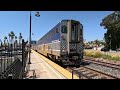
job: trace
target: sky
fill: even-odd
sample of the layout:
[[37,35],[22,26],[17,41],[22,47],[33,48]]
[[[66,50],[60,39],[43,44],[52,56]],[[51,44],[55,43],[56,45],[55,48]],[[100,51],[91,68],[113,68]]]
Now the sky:
[[[84,37],[85,41],[92,41],[97,39],[99,40],[103,40],[104,34],[107,31],[102,27],[100,26],[100,22],[101,24],[103,18],[112,13],[114,11],[39,11],[40,15],[40,17],[36,17],[35,15],[36,11],[31,11],[32,17],[32,33],[35,35],[32,35],[32,40],[38,40],[45,34],[50,30],[57,24],[62,20],[67,19],[71,19],[76,20],[83,24],[84,29],[83,32]],[[22,35],[25,40],[29,40],[30,21],[30,11],[0,11],[0,39],[3,40],[6,35],[8,38],[8,32],[9,34],[12,30],[14,32],[16,36],[19,36],[19,33],[22,33]]]

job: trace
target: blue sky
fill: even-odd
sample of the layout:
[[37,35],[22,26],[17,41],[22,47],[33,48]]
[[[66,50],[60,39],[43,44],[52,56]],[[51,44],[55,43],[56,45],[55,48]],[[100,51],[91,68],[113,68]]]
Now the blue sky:
[[[108,15],[112,13],[114,11],[39,11],[41,16],[39,17],[35,17],[35,11],[32,11],[32,33],[33,31],[34,35],[32,35],[32,40],[37,40],[39,39],[52,28],[58,23],[62,20],[65,19],[72,19],[80,21],[83,24],[84,28],[84,39],[87,41],[97,40],[96,39],[102,40],[106,31],[103,27],[100,26],[100,24],[103,18]],[[29,41],[29,29],[30,25],[29,20],[30,20],[29,15],[29,11],[0,11],[0,39],[2,39],[3,41],[4,36],[8,36],[8,34],[10,31],[14,31],[15,35],[18,36],[20,32],[21,32],[24,39],[26,40],[28,39]]]

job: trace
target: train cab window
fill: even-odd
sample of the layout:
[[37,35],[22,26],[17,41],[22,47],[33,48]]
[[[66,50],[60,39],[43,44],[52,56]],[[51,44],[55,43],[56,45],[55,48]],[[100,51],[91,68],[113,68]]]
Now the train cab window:
[[67,27],[66,26],[62,26],[61,32],[63,33],[67,33]]
[[80,25],[80,29],[83,29],[83,25],[81,23]]
[[80,35],[82,35],[83,31],[83,26],[84,25],[80,24]]
[[82,29],[80,29],[80,35],[82,35]]
[[75,40],[75,25],[72,25],[71,28],[71,40]]

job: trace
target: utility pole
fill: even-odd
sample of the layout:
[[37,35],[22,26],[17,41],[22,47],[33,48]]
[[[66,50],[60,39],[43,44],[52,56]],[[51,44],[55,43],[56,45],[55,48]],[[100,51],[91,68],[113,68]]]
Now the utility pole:
[[31,64],[31,60],[30,62],[31,56],[31,10],[30,12],[30,27],[29,40],[29,60],[28,64]]
[[[32,17],[31,14],[31,10],[30,12],[30,27],[29,40],[29,60],[28,64],[31,64],[31,21]],[[39,12],[36,12],[35,16],[39,17],[40,16]]]
[[109,35],[110,41],[110,53],[112,51],[111,48],[111,35]]

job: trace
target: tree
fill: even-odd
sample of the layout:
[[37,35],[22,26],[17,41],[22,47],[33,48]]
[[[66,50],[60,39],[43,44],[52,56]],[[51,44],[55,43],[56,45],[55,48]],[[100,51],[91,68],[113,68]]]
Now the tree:
[[113,50],[117,48],[120,48],[120,11],[116,11],[111,14],[105,17],[100,24],[102,26],[106,29],[107,29],[107,31],[104,35],[105,40],[106,44],[106,47],[110,48],[110,45],[112,50],[113,48]]
[[9,40],[11,43],[10,47],[12,48],[13,46],[14,37],[15,35],[13,31],[12,31],[7,35],[9,36]]
[[1,46],[2,48],[3,44],[1,41]]
[[15,41],[17,38],[17,36],[15,36]]
[[13,31],[10,32],[11,36],[11,41],[13,44],[15,34],[14,33]]
[[6,42],[7,38],[5,35],[4,40],[4,44],[6,47]]
[[17,36],[15,36],[15,44],[17,45],[18,44],[17,40]]
[[19,45],[21,41],[23,37],[22,38],[22,33],[20,33],[19,36]]
[[11,42],[11,34],[10,33],[8,34],[9,38],[9,42]]

